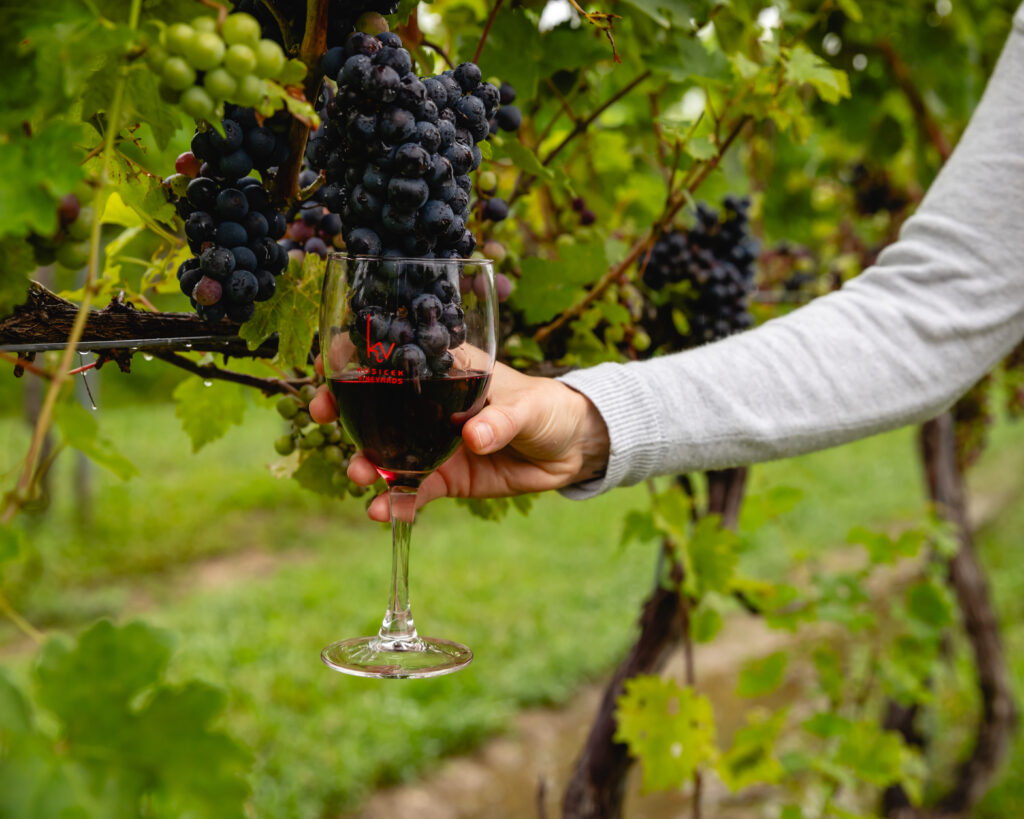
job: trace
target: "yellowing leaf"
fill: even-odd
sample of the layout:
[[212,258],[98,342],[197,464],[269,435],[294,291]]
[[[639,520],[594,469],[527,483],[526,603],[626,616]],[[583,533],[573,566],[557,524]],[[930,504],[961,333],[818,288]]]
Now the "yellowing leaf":
[[725,783],[734,792],[756,784],[775,784],[783,776],[783,768],[774,751],[774,747],[787,715],[786,709],[773,712],[758,709],[747,714],[747,724],[738,730],[734,736],[732,748],[724,754],[717,767],[718,772]]
[[640,759],[643,771],[643,792],[678,788],[691,778],[698,768],[716,758],[714,717],[710,701],[702,695],[673,681],[654,676],[639,676],[626,681],[624,693],[618,703],[615,741],[626,743],[632,755]]
[[782,682],[788,661],[786,652],[780,651],[769,655],[765,658],[748,662],[744,667],[740,675],[737,693],[744,697],[752,697],[766,695],[777,689]]

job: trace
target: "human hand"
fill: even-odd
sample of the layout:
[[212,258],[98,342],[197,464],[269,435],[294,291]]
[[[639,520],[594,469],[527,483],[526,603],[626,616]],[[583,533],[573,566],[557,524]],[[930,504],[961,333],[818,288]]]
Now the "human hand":
[[[584,395],[553,379],[528,376],[496,362],[489,387],[487,405],[462,428],[463,445],[422,484],[417,495],[417,507],[441,496],[482,498],[499,497],[550,490],[599,476],[607,464],[610,446],[606,425],[594,405]],[[334,398],[324,384],[308,407],[311,415],[317,423],[330,423],[338,417]],[[359,453],[350,463],[347,476],[357,484],[370,485],[380,477],[371,462]],[[389,520],[388,500],[381,494],[371,504],[367,513],[377,521]],[[322,363],[319,357],[315,366],[322,375]]]

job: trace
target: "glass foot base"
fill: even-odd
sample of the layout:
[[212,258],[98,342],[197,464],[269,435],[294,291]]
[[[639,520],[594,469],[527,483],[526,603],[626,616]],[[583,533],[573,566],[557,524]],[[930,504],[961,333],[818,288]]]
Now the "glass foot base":
[[452,673],[466,667],[473,659],[472,651],[464,645],[443,639],[418,637],[411,640],[397,641],[386,641],[377,635],[370,637],[357,638],[336,642],[322,650],[321,659],[330,668],[350,675],[375,678],[426,678]]

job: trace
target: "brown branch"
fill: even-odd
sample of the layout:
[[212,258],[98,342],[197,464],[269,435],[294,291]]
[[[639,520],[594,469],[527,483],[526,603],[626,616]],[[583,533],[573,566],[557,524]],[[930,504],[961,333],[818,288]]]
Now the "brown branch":
[[925,134],[944,162],[950,157],[952,150],[948,141],[928,110],[923,98],[912,78],[909,66],[886,38],[881,38],[876,45],[885,59],[893,76],[907,100],[919,127]]
[[474,53],[472,62],[479,63],[479,59],[491,29],[495,19],[503,3],[503,0],[497,0],[490,12]]
[[[614,283],[619,279],[655,239],[687,201],[687,196],[678,193],[673,199],[659,223],[650,230],[646,236],[634,244],[623,260],[608,271],[581,300],[566,310],[551,322],[538,330],[534,335],[534,340],[541,344],[572,320],[578,317]],[[750,116],[743,116],[737,123],[730,134],[723,142],[717,154],[701,166],[699,170],[687,182],[684,189],[691,196],[714,170],[748,121]]]
[[[81,338],[82,342],[125,342],[123,350],[129,350],[132,341],[167,341],[167,344],[147,345],[147,352],[156,349],[192,349],[196,351],[221,352],[234,357],[271,358],[277,353],[277,339],[272,337],[254,350],[249,350],[246,342],[237,336],[238,326],[224,320],[214,323],[206,323],[193,314],[179,313],[154,313],[135,309],[133,305],[115,299],[103,309],[89,311]],[[25,302],[10,315],[0,320],[0,345],[63,345],[68,339],[78,309],[76,305],[59,297],[38,283],[32,282]],[[208,337],[201,341],[196,337]]]
[[606,110],[626,95],[634,88],[650,76],[652,72],[648,70],[643,72],[599,106],[585,119],[577,122],[568,135],[541,161],[544,166],[548,166],[553,159],[576,137],[583,133]]
[[311,382],[307,379],[299,381],[286,381],[270,378],[262,378],[219,368],[211,364],[201,365],[175,352],[158,350],[152,353],[154,357],[166,362],[205,379],[220,380],[256,388],[268,396],[278,394],[299,394],[299,387]]

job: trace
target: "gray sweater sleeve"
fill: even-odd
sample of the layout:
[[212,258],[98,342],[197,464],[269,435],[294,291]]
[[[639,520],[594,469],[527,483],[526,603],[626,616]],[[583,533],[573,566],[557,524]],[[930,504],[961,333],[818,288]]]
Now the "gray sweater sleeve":
[[948,406],[1024,338],[1024,5],[1015,14],[1013,29],[984,95],[954,153],[895,242],[881,253],[877,263],[838,291],[756,329],[695,350],[630,364],[604,364],[562,376],[564,383],[591,398],[608,426],[611,450],[605,477],[562,490],[568,497],[583,498],[653,476],[764,461],[828,447],[932,417]]

